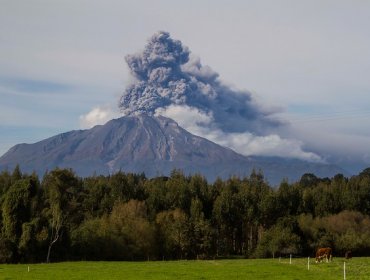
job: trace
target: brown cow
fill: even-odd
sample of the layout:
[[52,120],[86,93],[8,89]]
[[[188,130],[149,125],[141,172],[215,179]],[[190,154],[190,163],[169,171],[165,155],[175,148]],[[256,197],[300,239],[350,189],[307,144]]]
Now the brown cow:
[[332,260],[332,249],[328,247],[326,248],[321,248],[317,249],[316,254],[316,263],[320,262],[324,259],[326,259],[326,262],[328,262]]
[[351,251],[347,251],[345,254],[345,259],[351,259],[352,257],[352,252]]

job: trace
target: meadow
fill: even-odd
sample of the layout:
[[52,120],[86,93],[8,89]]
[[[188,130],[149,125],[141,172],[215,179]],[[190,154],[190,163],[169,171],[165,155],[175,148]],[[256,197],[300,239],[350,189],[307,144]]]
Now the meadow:
[[[330,263],[325,263],[315,264],[312,260],[308,271],[307,266],[307,258],[294,259],[290,265],[288,259],[252,259],[220,260],[198,261],[161,261],[139,262],[67,262],[47,264],[34,264],[0,265],[0,279],[49,279],[56,280],[61,279],[65,280],[82,279],[123,279],[127,280],[134,279],[177,279],[214,279],[251,279],[255,280],[262,279],[295,279],[300,280],[311,279],[320,280],[343,279],[343,258],[336,258]],[[354,258],[346,262],[346,279],[351,280],[370,279],[370,258]]]

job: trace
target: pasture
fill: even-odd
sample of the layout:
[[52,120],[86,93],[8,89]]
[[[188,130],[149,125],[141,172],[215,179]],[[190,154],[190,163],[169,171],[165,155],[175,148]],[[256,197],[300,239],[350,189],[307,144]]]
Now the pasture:
[[[328,280],[335,279],[343,279],[343,258],[336,258],[330,263],[325,263],[315,264],[312,259],[309,271],[307,268],[307,258],[292,259],[292,264],[289,264],[289,259],[268,259],[246,260],[248,259],[228,260],[192,261],[162,261],[140,262],[68,262],[48,264],[36,264],[0,265],[0,279],[8,280],[13,279],[49,279],[56,280],[61,279],[65,280],[82,279],[123,279],[127,280],[134,279],[174,279],[178,280],[183,279],[211,279],[215,280],[232,279],[281,279],[298,280],[313,279],[317,280],[322,279]],[[370,279],[370,258],[355,258],[346,262],[346,279],[351,280]]]

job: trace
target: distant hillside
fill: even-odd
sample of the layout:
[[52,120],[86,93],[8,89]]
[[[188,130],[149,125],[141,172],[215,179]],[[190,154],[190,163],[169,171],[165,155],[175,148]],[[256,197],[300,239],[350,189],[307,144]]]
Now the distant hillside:
[[205,139],[194,135],[181,128],[175,121],[161,116],[157,117],[141,114],[143,115],[129,116],[112,120],[103,125],[96,126],[91,129],[66,132],[33,144],[19,144],[13,147],[0,158],[0,169],[13,169],[18,163],[22,170],[30,172],[35,171],[39,174],[58,166],[71,168],[81,176],[91,175],[95,172],[99,174],[111,174],[121,170],[127,172],[143,172],[149,177],[168,175],[174,168],[183,170],[185,174],[202,173],[208,180],[213,181],[218,177],[227,178],[233,175],[242,176],[248,176],[253,169],[262,170],[267,180],[273,184],[278,184],[282,179],[297,180],[305,173],[313,173],[321,177],[330,177],[338,173],[345,173],[343,170],[333,165],[313,163],[291,159],[260,157],[246,157],[236,153],[230,149],[223,147]]

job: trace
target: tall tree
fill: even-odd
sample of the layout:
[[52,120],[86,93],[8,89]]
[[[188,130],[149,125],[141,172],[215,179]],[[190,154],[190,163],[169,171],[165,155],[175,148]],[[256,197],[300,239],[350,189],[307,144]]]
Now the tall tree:
[[73,226],[70,222],[77,219],[77,224],[80,219],[78,214],[79,208],[78,200],[79,188],[79,182],[75,175],[71,170],[65,169],[58,169],[58,168],[45,175],[42,185],[46,196],[47,207],[45,213],[49,223],[49,243],[46,262],[50,262],[50,257],[52,248],[56,242],[60,239],[63,233],[63,229],[67,231],[69,227]]
[[191,243],[194,246],[191,246],[192,256],[198,258],[196,259],[202,258],[206,258],[213,254],[212,245],[213,235],[213,231],[211,225],[209,221],[205,219],[203,211],[203,206],[202,202],[198,199],[192,199],[191,203],[189,223],[191,234]]
[[2,207],[3,229],[3,236],[7,238],[13,242],[17,242],[22,234],[22,224],[30,219],[30,208],[31,196],[35,194],[35,184],[29,179],[23,179],[15,182],[9,189],[5,195],[5,199]]
[[187,215],[182,210],[177,208],[177,209],[162,212],[157,215],[156,219],[156,223],[159,230],[161,243],[162,243],[162,251],[163,257],[168,256],[172,258],[177,258],[182,259],[188,255],[190,243],[189,226],[189,220]]

